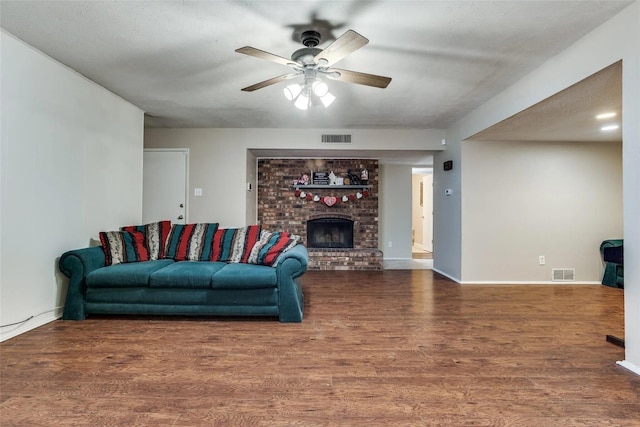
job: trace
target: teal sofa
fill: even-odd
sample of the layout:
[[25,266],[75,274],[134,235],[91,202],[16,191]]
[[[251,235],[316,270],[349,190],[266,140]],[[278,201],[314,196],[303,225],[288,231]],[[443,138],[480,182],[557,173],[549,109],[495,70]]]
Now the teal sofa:
[[308,265],[308,253],[303,245],[298,244],[282,254],[275,267],[263,265],[204,261],[176,261],[169,259],[124,263],[105,266],[105,256],[102,247],[92,247],[64,252],[59,261],[59,270],[70,279],[63,314],[63,320],[83,320],[90,314],[183,315],[260,316],[276,316],[282,322],[301,322],[303,317],[304,298],[300,280]]

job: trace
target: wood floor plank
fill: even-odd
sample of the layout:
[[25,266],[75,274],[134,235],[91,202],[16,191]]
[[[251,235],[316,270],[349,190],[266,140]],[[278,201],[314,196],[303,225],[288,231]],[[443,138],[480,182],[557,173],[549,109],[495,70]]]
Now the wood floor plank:
[[504,285],[460,286],[428,270],[378,271],[310,271],[302,278],[305,295],[305,320],[299,324],[279,324],[275,319],[96,316],[80,322],[58,320],[0,344],[0,425],[5,426],[368,426],[640,426],[640,378],[614,364],[624,358],[624,350],[605,341],[606,333],[624,337],[623,290],[592,285]]

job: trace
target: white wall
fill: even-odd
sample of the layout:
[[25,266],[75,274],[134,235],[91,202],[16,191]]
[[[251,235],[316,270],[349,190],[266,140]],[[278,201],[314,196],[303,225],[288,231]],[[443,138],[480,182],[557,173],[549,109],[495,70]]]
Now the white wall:
[[258,212],[257,205],[257,160],[256,156],[247,149],[246,162],[246,167],[247,177],[244,185],[251,185],[250,190],[247,186],[245,189],[246,199],[246,216],[245,221],[247,225],[249,225],[257,223]]
[[411,205],[412,201],[412,167],[404,165],[380,164],[381,176],[379,183],[379,221],[383,226],[379,231],[379,248],[383,251],[384,259],[411,259],[412,221]]
[[[621,59],[623,63],[623,176],[625,258],[625,324],[626,354],[625,366],[640,374],[640,276],[640,179],[640,169],[637,165],[640,158],[640,53],[640,2],[635,2],[620,13],[550,60],[508,89],[498,95],[449,128],[447,132],[447,152],[438,154],[435,158],[435,195],[434,199],[436,215],[434,268],[451,277],[459,279],[464,275],[465,280],[474,281],[475,277],[465,274],[474,271],[470,260],[462,256],[462,247],[472,243],[463,230],[463,216],[469,214],[455,192],[460,192],[463,176],[473,159],[462,156],[461,141],[482,130],[533,105]],[[441,161],[450,158],[459,165],[458,173],[444,172],[439,167]],[[450,185],[455,194],[446,198],[441,190]],[[443,233],[449,233],[450,241],[440,239]],[[463,197],[470,197],[465,188]],[[446,242],[441,249],[439,242]]]
[[[249,150],[269,149],[310,150],[400,150],[442,150],[441,140],[442,132],[438,130],[365,130],[349,129],[353,142],[349,144],[332,144],[328,147],[320,142],[320,136],[324,133],[344,133],[345,130],[283,129],[161,129],[147,128],[145,132],[145,148],[190,148],[190,159],[189,222],[218,222],[225,227],[241,226],[254,221],[253,208],[247,204],[254,199],[255,190],[249,196],[246,188],[247,182],[255,179],[255,163]],[[193,187],[203,188],[203,197],[193,197]],[[405,207],[410,214],[410,198]],[[406,166],[410,174],[412,167]],[[390,184],[397,188],[398,184]]]
[[[552,281],[551,268],[575,268],[576,283],[600,283],[603,271],[599,248],[602,240],[623,237],[622,188],[622,147],[621,143],[537,142],[464,142],[462,146],[463,158],[472,160],[465,163],[462,186],[464,190],[462,227],[465,242],[462,253],[464,262],[463,283],[477,282],[542,283]],[[545,256],[546,264],[541,266],[538,261],[539,256]]]
[[[447,133],[446,151],[434,154],[433,195],[433,251],[434,255],[433,270],[456,281],[461,281],[461,270],[462,266],[461,253],[462,235],[461,216],[461,146],[456,131],[449,129]],[[443,165],[444,161],[453,161],[453,169],[443,172]],[[445,197],[445,190],[451,190],[451,194]]]
[[2,91],[0,204],[0,321],[2,326],[36,316],[30,321],[1,329],[0,339],[4,340],[53,320],[59,316],[66,292],[66,282],[57,272],[57,259],[65,250],[89,246],[89,239],[100,231],[139,221],[141,217],[143,118],[142,111],[3,31],[1,35]]

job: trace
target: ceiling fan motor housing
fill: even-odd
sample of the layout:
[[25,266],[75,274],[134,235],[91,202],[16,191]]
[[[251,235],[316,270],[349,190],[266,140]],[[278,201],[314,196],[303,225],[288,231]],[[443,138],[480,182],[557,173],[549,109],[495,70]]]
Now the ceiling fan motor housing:
[[313,30],[307,30],[302,33],[301,38],[302,44],[307,47],[315,47],[320,44],[321,34]]
[[323,50],[318,48],[312,47],[306,47],[298,50],[293,53],[291,57],[292,60],[301,64],[305,65],[309,65],[314,64],[313,59]]

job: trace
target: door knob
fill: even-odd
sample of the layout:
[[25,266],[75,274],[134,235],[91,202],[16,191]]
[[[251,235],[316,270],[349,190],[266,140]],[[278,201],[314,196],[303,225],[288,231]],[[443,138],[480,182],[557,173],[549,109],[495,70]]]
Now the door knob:
[[184,204],[182,203],[180,203],[179,207],[182,208],[184,207]]
[[177,219],[180,220],[184,219],[184,216],[183,215],[179,215]]

